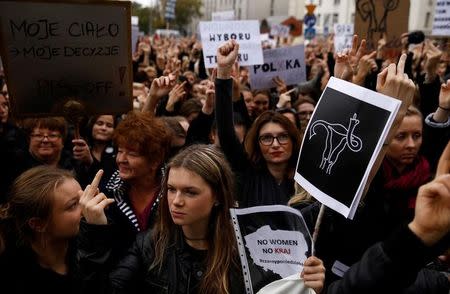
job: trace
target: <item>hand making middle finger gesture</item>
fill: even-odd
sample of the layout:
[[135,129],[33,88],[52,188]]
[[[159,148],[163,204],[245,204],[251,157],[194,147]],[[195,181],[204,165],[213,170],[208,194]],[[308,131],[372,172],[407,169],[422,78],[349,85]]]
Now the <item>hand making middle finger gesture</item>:
[[103,193],[99,193],[98,186],[100,182],[101,178],[103,174],[103,170],[99,170],[93,180],[91,184],[86,187],[84,191],[79,191],[80,197],[80,204],[82,208],[82,214],[86,221],[86,222],[90,224],[103,225],[107,224],[107,219],[104,211],[107,206],[114,202],[114,199],[109,198]]

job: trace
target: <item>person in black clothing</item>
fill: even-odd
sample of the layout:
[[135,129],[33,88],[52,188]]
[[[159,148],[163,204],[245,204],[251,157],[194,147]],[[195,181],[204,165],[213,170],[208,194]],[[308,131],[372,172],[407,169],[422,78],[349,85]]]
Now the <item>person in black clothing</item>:
[[[233,191],[233,176],[230,168],[223,155],[214,145],[192,145],[179,153],[167,164],[167,172],[163,182],[163,193],[156,223],[152,231],[138,235],[136,242],[106,278],[110,268],[110,243],[114,235],[107,225],[107,219],[103,212],[104,205],[97,205],[105,196],[92,194],[84,194],[88,197],[82,199],[83,214],[90,226],[97,226],[97,233],[91,232],[87,235],[82,235],[79,250],[82,271],[86,281],[95,281],[101,283],[109,279],[106,293],[246,293],[240,268],[238,252],[229,209],[234,206]],[[306,286],[314,285],[314,290],[319,290],[323,287],[324,269],[320,260],[312,258],[315,262],[308,261],[303,274]]]
[[95,175],[98,170],[102,169],[104,172],[103,180],[99,187],[101,191],[105,188],[106,182],[117,168],[115,161],[116,151],[112,143],[112,139],[116,123],[113,115],[98,115],[91,118],[88,123],[87,128],[86,140],[81,138],[72,140],[73,146],[73,157],[80,162],[80,169],[82,169],[86,179],[82,182],[89,183]]
[[[69,171],[60,169],[46,165],[42,165],[26,171],[17,178],[12,187],[8,203],[0,208],[0,281],[2,293],[90,293],[88,289],[83,289],[83,284],[79,277],[74,238],[78,234],[81,215],[81,209],[79,203],[81,187]],[[89,287],[94,292],[95,288]]]
[[286,204],[294,192],[294,171],[300,146],[300,135],[295,126],[283,115],[274,111],[266,111],[257,118],[248,132],[244,142],[245,150],[237,139],[233,126],[232,113],[232,88],[231,69],[237,57],[238,51],[238,43],[228,43],[218,51],[218,66],[216,84],[216,115],[217,127],[220,144],[237,177],[238,185],[239,205],[245,207],[259,205]]

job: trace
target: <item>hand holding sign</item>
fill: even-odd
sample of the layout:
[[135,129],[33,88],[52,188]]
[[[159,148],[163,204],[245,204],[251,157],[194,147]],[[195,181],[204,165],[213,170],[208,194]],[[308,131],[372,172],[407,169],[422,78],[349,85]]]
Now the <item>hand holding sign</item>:
[[433,181],[421,187],[419,190],[416,202],[415,213],[414,219],[408,226],[426,245],[431,246],[433,245],[450,232],[450,175],[446,174],[437,178]]
[[103,225],[107,224],[107,219],[104,210],[107,206],[114,202],[114,199],[109,198],[103,193],[99,193],[98,187],[101,178],[103,174],[103,170],[99,170],[90,185],[88,185],[84,191],[80,191],[78,192],[81,197],[80,200],[80,204],[82,208],[82,214],[83,216],[89,224]]
[[304,268],[300,277],[304,279],[305,285],[313,289],[317,294],[321,293],[324,286],[325,274],[325,268],[322,261],[318,257],[312,256],[306,260],[304,264]]
[[217,63],[218,67],[217,72],[217,78],[222,79],[229,79],[231,76],[232,68],[236,61],[238,56],[239,48],[239,44],[234,40],[230,40],[218,48],[217,53]]

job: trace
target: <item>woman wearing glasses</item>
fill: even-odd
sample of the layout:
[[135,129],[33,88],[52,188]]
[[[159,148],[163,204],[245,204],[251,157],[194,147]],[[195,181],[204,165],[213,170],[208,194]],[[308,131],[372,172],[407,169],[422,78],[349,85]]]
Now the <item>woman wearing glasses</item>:
[[232,101],[231,97],[232,89],[231,69],[238,55],[238,44],[230,41],[221,47],[217,52],[218,64],[216,87],[216,116],[219,139],[223,150],[237,177],[238,189],[238,198],[240,205],[245,207],[258,205],[287,204],[290,196],[294,194],[294,183],[293,179],[297,157],[300,146],[300,137],[297,129],[288,118],[274,111],[266,111],[257,118],[250,129],[244,142],[245,151],[234,133],[232,118]]
[[64,149],[64,143],[67,133],[67,124],[63,117],[47,117],[45,118],[36,118],[24,120],[24,129],[27,136],[28,142],[27,146],[19,146],[15,153],[12,157],[14,161],[11,172],[12,180],[26,170],[39,165],[47,165],[57,167],[68,170],[75,170],[76,164],[70,151]]

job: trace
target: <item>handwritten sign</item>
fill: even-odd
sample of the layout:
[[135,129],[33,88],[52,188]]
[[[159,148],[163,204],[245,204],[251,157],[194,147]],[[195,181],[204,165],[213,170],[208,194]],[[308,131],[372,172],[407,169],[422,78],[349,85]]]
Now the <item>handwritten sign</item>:
[[311,237],[303,218],[298,210],[286,206],[278,205],[272,205],[270,206],[260,206],[241,209],[230,209],[232,219],[238,245],[247,293],[256,293],[265,286],[273,282],[301,272],[303,268],[304,262],[311,253]]
[[286,47],[268,50],[263,50],[264,58],[264,63],[261,65],[255,65],[250,68],[250,83],[253,89],[268,89],[276,86],[272,79],[278,76],[282,78],[287,85],[292,85],[297,84],[306,80],[306,74],[304,58],[304,44],[291,47]]
[[216,12],[212,12],[212,21],[227,21],[234,20],[235,18],[234,11],[232,10],[228,11],[224,11]]
[[391,0],[387,1],[369,0],[356,0],[355,25],[355,32],[361,38],[365,38],[367,41],[367,46],[368,50],[375,50],[379,39],[386,35],[386,43],[384,53],[386,57],[393,57],[401,54],[401,37],[402,33],[408,32],[408,23],[410,0]]
[[450,1],[438,0],[437,0],[435,8],[434,21],[433,26],[432,35],[439,36],[450,36]]
[[333,77],[328,83],[315,109],[312,117],[306,129],[299,155],[295,179],[304,189],[322,203],[349,218],[353,218],[361,198],[371,170],[387,136],[402,101]]
[[206,22],[200,22],[199,25],[204,55],[205,67],[210,68],[216,67],[216,56],[217,48],[228,40],[234,39],[240,44],[240,52],[238,58],[239,65],[245,66],[263,63],[263,58],[258,21],[254,20],[249,21],[228,21]]
[[290,29],[289,26],[284,25],[280,24],[272,24],[271,26],[270,35],[275,36],[284,37],[288,37]]
[[353,24],[334,24],[334,40],[335,52],[341,52],[345,49],[351,48],[352,44],[353,30]]
[[5,2],[0,2],[2,14],[0,25],[1,54],[5,65],[6,75],[14,112],[19,116],[61,114],[65,103],[69,100],[76,100],[83,104],[87,113],[122,113],[132,109],[132,82],[130,20],[130,2],[112,1],[99,4],[75,3]]

